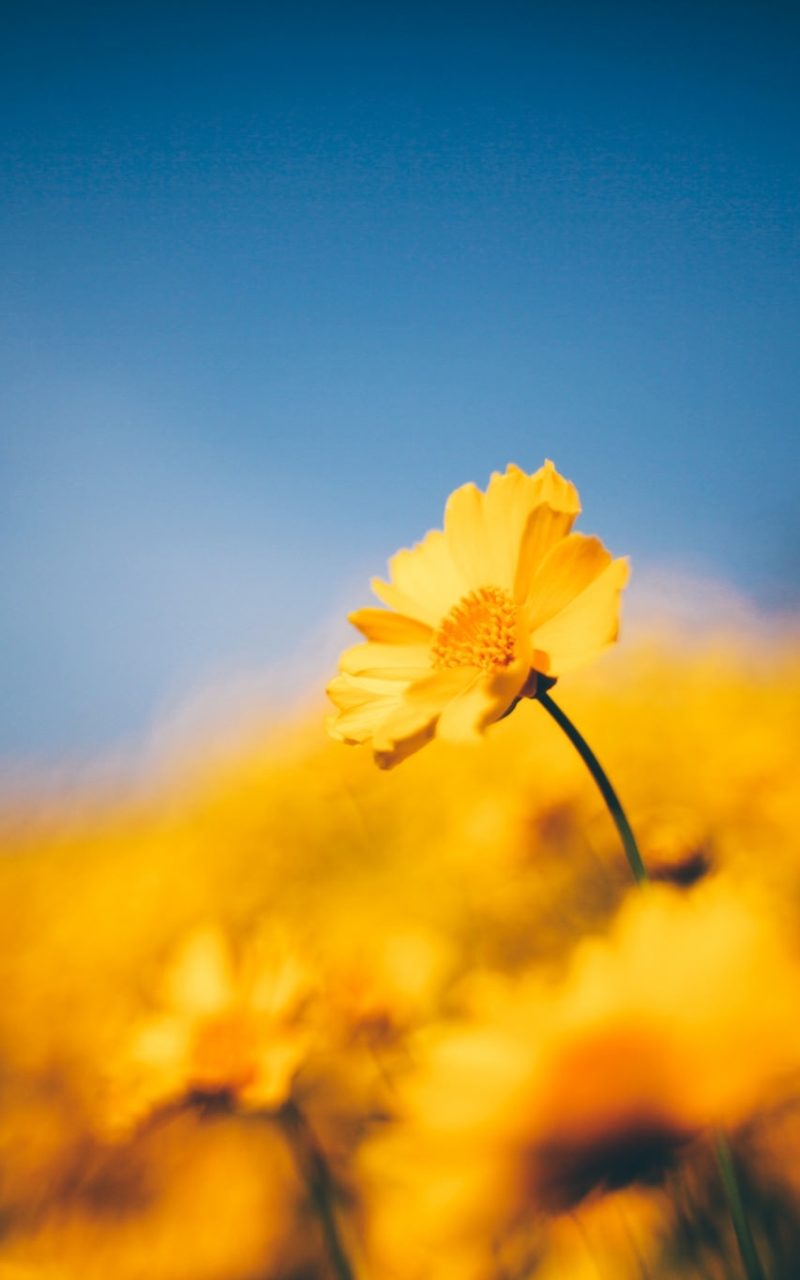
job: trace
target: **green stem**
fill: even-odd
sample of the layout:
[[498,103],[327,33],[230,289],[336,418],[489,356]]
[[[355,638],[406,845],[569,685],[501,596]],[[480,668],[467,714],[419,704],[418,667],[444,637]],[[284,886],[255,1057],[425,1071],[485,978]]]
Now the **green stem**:
[[303,1112],[293,1101],[289,1100],[279,1111],[278,1117],[293,1153],[298,1168],[304,1180],[320,1223],[331,1268],[335,1280],[354,1280],[354,1273],[339,1235],[334,1209],[335,1190],[332,1176],[325,1157]]
[[648,880],[648,876],[637,843],[629,822],[615,791],[603,768],[586,741],[570,720],[544,689],[536,693],[536,698],[562,729],[575,747],[589,770],[601,793],[620,836],[634,879],[640,884]]
[[764,1275],[747,1218],[732,1154],[728,1140],[724,1132],[720,1130],[716,1133],[714,1144],[717,1164],[724,1187],[741,1257],[747,1280],[764,1280]]
[[[601,793],[619,833],[633,876],[640,886],[649,879],[630,824],[613,787],[601,765],[581,734],[543,687],[534,696],[562,729],[575,747],[589,770]],[[747,1280],[764,1280],[764,1275],[749,1226],[730,1147],[724,1132],[718,1131],[715,1140],[715,1155]]]

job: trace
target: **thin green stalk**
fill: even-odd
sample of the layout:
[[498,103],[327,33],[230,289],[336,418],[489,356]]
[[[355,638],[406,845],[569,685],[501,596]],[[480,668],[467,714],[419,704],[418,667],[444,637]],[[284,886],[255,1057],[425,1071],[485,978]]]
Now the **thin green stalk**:
[[764,1274],[749,1225],[736,1172],[733,1156],[727,1137],[720,1129],[716,1134],[714,1143],[717,1164],[724,1187],[742,1261],[748,1280],[764,1280]]
[[299,1171],[306,1185],[320,1223],[331,1268],[335,1280],[354,1280],[354,1273],[340,1237],[334,1210],[335,1190],[331,1173],[324,1155],[305,1116],[299,1107],[291,1099],[281,1107],[278,1117],[293,1153]]
[[649,879],[634,835],[629,822],[615,791],[605,772],[588,744],[574,725],[543,688],[536,694],[536,698],[561,728],[575,747],[589,770],[601,793],[620,836],[634,879],[640,884]]
[[[613,787],[601,765],[583,737],[559,706],[554,702],[545,688],[541,687],[534,695],[572,742],[589,770],[601,793],[619,833],[630,867],[637,884],[643,885],[649,878],[630,824]],[[764,1280],[764,1275],[749,1226],[730,1148],[724,1132],[718,1131],[715,1140],[715,1155],[747,1280]]]

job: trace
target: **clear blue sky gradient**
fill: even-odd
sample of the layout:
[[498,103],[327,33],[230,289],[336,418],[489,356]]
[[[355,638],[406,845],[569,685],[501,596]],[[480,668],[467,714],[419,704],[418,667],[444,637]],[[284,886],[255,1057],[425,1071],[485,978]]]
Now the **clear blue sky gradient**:
[[548,455],[581,489],[585,528],[640,566],[666,561],[721,576],[771,607],[800,599],[800,298],[798,260],[800,173],[800,5],[763,2],[522,3],[415,0],[150,3],[5,0],[0,9],[0,522],[2,541],[0,754],[90,751],[143,731],[159,709],[214,674],[283,660],[336,610],[368,601],[367,576],[441,520],[446,493],[513,460],[532,470]]

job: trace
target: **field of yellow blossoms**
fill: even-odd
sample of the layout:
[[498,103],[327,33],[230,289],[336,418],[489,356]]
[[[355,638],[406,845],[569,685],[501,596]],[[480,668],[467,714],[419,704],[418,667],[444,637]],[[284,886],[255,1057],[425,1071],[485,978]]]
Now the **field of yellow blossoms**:
[[[5,804],[0,867],[0,1280],[649,1280],[746,1276],[716,1150],[725,1134],[759,1267],[769,1280],[800,1277],[800,640],[763,626],[744,634],[654,628],[613,646],[626,564],[572,530],[578,495],[552,470],[507,486],[450,501],[445,531],[395,560],[378,608],[355,615],[366,641],[345,653],[326,732],[324,706],[279,721],[237,753],[202,752],[145,793]],[[637,885],[600,791],[537,692],[551,692],[603,762],[634,830],[649,882]]]

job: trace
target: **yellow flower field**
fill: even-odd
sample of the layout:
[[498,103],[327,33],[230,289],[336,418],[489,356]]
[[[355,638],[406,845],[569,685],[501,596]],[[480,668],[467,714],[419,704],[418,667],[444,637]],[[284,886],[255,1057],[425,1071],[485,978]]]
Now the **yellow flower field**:
[[[365,609],[353,617],[368,641],[347,652],[331,691],[338,710],[325,733],[323,707],[266,725],[260,738],[221,758],[211,742],[145,789],[34,800],[4,810],[0,903],[0,1280],[560,1280],[800,1276],[800,645],[796,633],[766,625],[712,638],[654,626],[611,652],[627,565],[570,528],[579,508],[576,491],[548,465],[531,478],[511,467],[482,493],[467,485],[449,501],[444,531],[392,560],[393,583],[378,586],[390,610]],[[615,795],[576,722],[614,779]]]
[[556,726],[533,701],[490,730],[479,749],[436,742],[392,773],[376,771],[369,754],[326,740],[319,716],[275,726],[234,761],[180,771],[151,795],[111,806],[87,800],[5,815],[2,883],[2,1244],[0,1277],[163,1278],[331,1275],[326,1245],[286,1114],[287,1099],[302,1113],[328,1176],[328,1196],[354,1273],[360,1276],[725,1276],[737,1262],[708,1147],[714,1126],[726,1124],[739,1160],[752,1226],[769,1276],[796,1276],[800,1255],[800,789],[797,784],[800,672],[797,648],[785,642],[675,642],[622,648],[564,684],[560,701],[585,729],[616,781],[657,884],[636,890],[593,782]]

